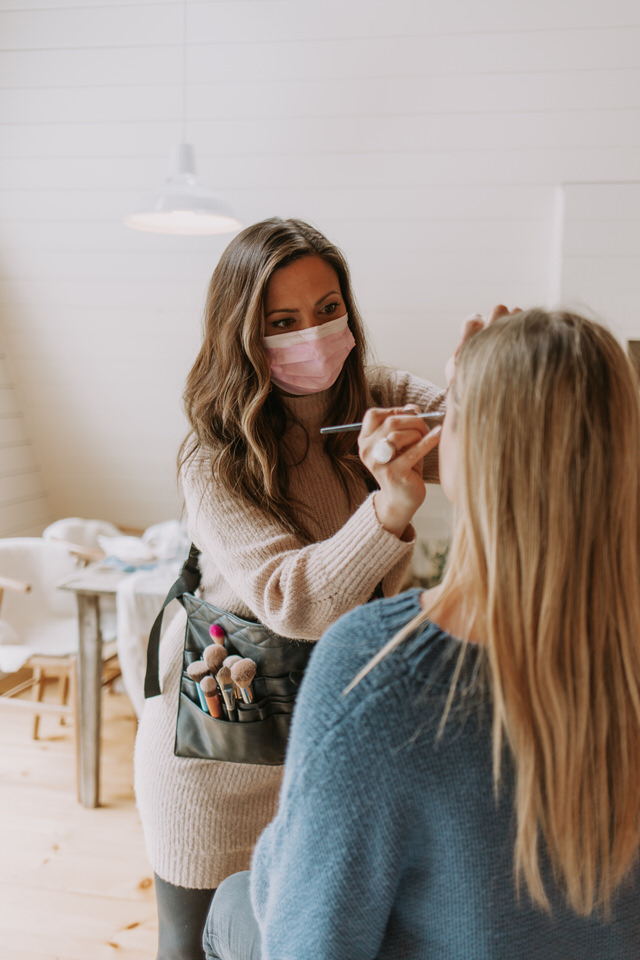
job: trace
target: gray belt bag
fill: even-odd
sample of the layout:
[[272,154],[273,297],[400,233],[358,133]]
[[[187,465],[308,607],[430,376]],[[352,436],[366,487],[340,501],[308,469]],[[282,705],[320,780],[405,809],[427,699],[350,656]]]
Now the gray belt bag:
[[[145,698],[160,695],[159,670],[159,649],[162,620],[165,607],[174,599],[181,603],[187,614],[174,750],[175,755],[186,758],[207,759],[239,763],[278,765],[283,763],[293,707],[303,674],[314,644],[280,636],[258,622],[246,620],[206,602],[195,595],[200,581],[198,562],[199,551],[193,544],[180,575],[170,590],[150,632],[145,681]],[[256,666],[256,674],[252,684],[252,699],[250,704],[236,698],[233,711],[227,716],[216,718],[202,708],[196,681],[187,673],[190,664],[201,659],[205,648],[212,644],[210,629],[215,624],[228,653],[253,660]]]

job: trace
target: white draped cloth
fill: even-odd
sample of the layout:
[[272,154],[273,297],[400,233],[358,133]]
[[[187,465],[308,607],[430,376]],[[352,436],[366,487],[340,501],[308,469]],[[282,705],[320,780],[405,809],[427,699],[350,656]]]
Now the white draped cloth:
[[[117,628],[117,648],[123,684],[139,719],[144,705],[144,680],[146,669],[146,657],[149,633],[169,589],[179,574],[181,563],[163,563],[150,570],[141,570],[131,573],[118,584],[116,594]],[[163,627],[174,611],[170,610],[163,621]]]

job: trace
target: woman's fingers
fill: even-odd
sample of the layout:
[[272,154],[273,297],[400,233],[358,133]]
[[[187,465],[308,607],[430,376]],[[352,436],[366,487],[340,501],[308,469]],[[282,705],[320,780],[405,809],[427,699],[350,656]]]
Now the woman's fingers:
[[442,425],[438,425],[433,429],[421,436],[415,431],[409,430],[399,430],[387,432],[383,438],[377,440],[363,452],[363,460],[365,455],[370,453],[377,470],[381,467],[392,467],[405,471],[410,470],[438,445]]
[[[363,425],[359,435],[364,436],[368,436],[378,429],[392,417],[397,416],[410,416],[412,413],[417,414],[421,412],[420,408],[414,404],[408,404],[403,407],[383,408],[369,408],[365,413],[363,420]],[[414,423],[421,422],[414,419]]]
[[456,360],[461,347],[474,335],[500,318],[506,316],[512,316],[521,311],[519,306],[510,310],[505,304],[497,304],[492,309],[487,320],[481,313],[473,314],[464,321],[461,329],[460,338],[453,354],[445,364],[445,380],[448,388],[455,374]]
[[498,319],[505,316],[512,316],[522,311],[519,307],[511,309],[502,304],[500,304],[493,307],[488,322],[488,326]]
[[492,324],[501,317],[509,314],[509,308],[502,304],[494,306],[491,311],[488,321],[488,325]]
[[413,468],[419,462],[438,445],[442,429],[441,425],[437,425],[425,435],[413,443],[408,445],[399,451],[395,459],[402,460],[403,464],[407,467]]

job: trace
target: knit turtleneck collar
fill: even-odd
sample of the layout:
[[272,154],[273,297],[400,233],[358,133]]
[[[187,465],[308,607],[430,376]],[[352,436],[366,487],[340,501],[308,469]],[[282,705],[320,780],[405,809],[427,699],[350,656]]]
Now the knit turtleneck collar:
[[323,426],[328,425],[327,418],[332,389],[304,396],[283,396],[282,400],[287,409],[296,420],[303,424],[308,431],[318,430]]

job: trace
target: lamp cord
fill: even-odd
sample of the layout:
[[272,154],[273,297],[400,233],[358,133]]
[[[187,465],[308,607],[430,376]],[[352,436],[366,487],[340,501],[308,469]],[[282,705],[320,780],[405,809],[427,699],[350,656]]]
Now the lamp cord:
[[182,57],[182,142],[187,143],[186,129],[187,121],[186,122],[187,108],[187,2],[184,0],[183,5],[183,34]]

